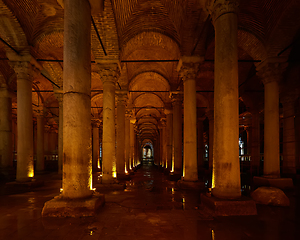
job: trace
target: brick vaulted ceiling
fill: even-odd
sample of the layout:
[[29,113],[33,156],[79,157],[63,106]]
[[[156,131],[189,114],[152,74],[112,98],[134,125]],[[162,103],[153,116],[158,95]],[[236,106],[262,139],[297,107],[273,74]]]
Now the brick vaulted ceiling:
[[[198,117],[204,116],[206,110],[213,108],[214,29],[209,15],[205,8],[206,0],[98,0],[104,4],[103,12],[93,12],[93,18],[96,28],[91,23],[92,31],[92,60],[117,59],[121,61],[121,75],[118,81],[117,88],[129,90],[129,96],[128,106],[134,109],[137,120],[137,125],[143,137],[152,139],[156,137],[158,122],[165,117],[164,109],[170,107],[171,102],[169,91],[182,91],[183,85],[176,70],[178,58],[182,55],[199,55],[204,56],[206,60],[199,70],[197,77],[197,97]],[[7,44],[0,42],[0,83],[6,85],[16,93],[16,76],[7,59],[6,53],[12,48],[21,54],[28,52],[43,66],[43,72],[55,85],[40,74],[34,77],[33,100],[34,107],[43,104],[47,111],[48,125],[57,125],[58,103],[52,89],[62,88],[63,56],[63,21],[64,17],[63,0],[0,0],[0,36]],[[240,0],[238,41],[239,45],[239,70],[240,96],[248,108],[261,104],[263,97],[263,87],[255,73],[255,60],[261,61],[268,57],[279,55],[288,57],[293,47],[283,50],[292,43],[299,42],[300,16],[300,0]],[[102,85],[98,71],[97,64],[92,63],[92,106],[91,113],[93,118],[102,118]],[[105,52],[102,47],[97,36],[96,29],[99,33]],[[16,109],[16,96],[13,100],[13,109]],[[157,60],[173,60],[166,62]]]

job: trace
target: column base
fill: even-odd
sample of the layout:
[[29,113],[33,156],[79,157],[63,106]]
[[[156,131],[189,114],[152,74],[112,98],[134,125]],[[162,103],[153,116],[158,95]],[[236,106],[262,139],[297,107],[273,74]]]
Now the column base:
[[180,189],[184,189],[199,190],[204,190],[205,188],[205,183],[201,181],[189,181],[179,180],[178,179],[177,184]]
[[243,197],[236,199],[233,200],[221,199],[215,197],[210,194],[200,194],[201,204],[205,207],[210,211],[211,211],[214,216],[242,216],[253,215],[257,215],[257,211],[255,202],[249,198]]
[[16,193],[21,192],[26,192],[38,187],[40,187],[44,185],[44,181],[41,180],[31,179],[31,181],[21,182],[17,181],[11,182],[6,183],[5,188],[5,192],[8,194]]
[[293,189],[294,187],[292,178],[273,178],[267,177],[261,176],[263,177],[255,177],[257,176],[253,177],[253,183],[255,187],[265,186],[268,187],[275,187],[284,190]]
[[171,172],[169,175],[169,176],[168,180],[171,181],[177,181],[181,179],[181,174],[173,173]]
[[120,174],[118,172],[117,177],[118,180],[124,180],[122,181],[126,180],[124,181],[129,181],[131,178],[130,174],[124,174],[126,173]]
[[113,182],[115,183],[103,183],[97,184],[94,186],[97,190],[97,191],[108,190],[121,190],[125,189],[125,184],[123,183]]
[[105,197],[103,194],[95,193],[92,197],[84,199],[65,199],[60,195],[51,200],[46,202],[44,205],[42,212],[42,217],[81,217],[94,216],[96,212],[100,207],[104,205],[105,201]]
[[281,206],[288,206],[291,204],[290,203],[289,199],[281,189],[273,187],[259,187],[253,192],[251,194],[252,199],[258,204],[266,205]]

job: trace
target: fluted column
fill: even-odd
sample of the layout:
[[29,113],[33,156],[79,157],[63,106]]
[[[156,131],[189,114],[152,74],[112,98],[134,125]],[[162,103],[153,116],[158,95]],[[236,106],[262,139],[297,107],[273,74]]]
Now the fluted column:
[[290,92],[289,95],[285,96],[281,99],[281,101],[283,105],[283,161],[282,172],[285,174],[292,174],[292,175],[296,174],[296,152],[295,129],[295,101],[297,97],[298,96]]
[[281,59],[268,59],[257,67],[258,73],[261,79],[264,84],[265,101],[264,102],[264,163],[264,177],[279,178],[280,176],[280,153],[279,144],[280,144],[279,135],[279,86],[278,86],[281,76],[283,70],[285,66],[278,63]]
[[172,170],[175,174],[182,175],[182,100],[183,94],[179,92],[173,92],[172,95],[173,115],[173,161]]
[[125,172],[128,172],[130,168],[130,119],[131,111],[127,109],[125,112]]
[[92,160],[93,171],[97,171],[98,169],[99,155],[100,151],[100,147],[99,132],[100,123],[98,119],[96,121],[96,119],[92,121],[93,141],[92,139],[93,143],[92,148],[93,149]]
[[43,109],[39,109],[41,110],[38,110],[36,118],[37,118],[37,152],[36,169],[37,171],[41,171],[45,170],[44,153],[44,113]]
[[215,48],[214,81],[214,134],[213,157],[213,167],[212,194],[217,197],[222,198],[237,198],[241,196],[240,185],[240,174],[239,151],[238,141],[239,137],[239,105],[238,82],[238,55],[237,32],[237,19],[238,1],[219,0],[217,1],[211,1],[209,8],[215,30]]
[[12,95],[9,91],[7,87],[4,84],[0,86],[0,141],[0,169],[4,174],[8,174],[7,173],[8,168],[12,168],[13,164],[13,153],[12,130]]
[[102,170],[103,174],[102,179],[102,183],[112,183],[116,177],[116,161],[115,138],[115,84],[117,79],[118,71],[118,63],[111,63],[109,64],[104,64],[100,65],[101,70],[100,71],[101,79],[103,83],[103,130],[102,153]]
[[172,170],[172,151],[173,133],[173,114],[171,109],[170,108],[166,108],[168,109],[165,109],[166,119],[166,146],[167,150],[166,159],[166,169],[170,171]]
[[126,170],[125,163],[125,108],[127,100],[127,91],[118,91],[117,94],[117,151],[116,155],[117,159],[117,175],[124,175]]
[[33,69],[32,65],[28,62],[15,62],[14,68],[17,75],[17,129],[18,133],[17,154],[17,171],[16,180],[21,182],[25,181],[29,181],[34,175],[33,148],[33,128],[32,105],[32,85]]
[[63,168],[63,198],[84,198],[92,195],[92,161],[91,138],[91,22],[91,10],[89,2],[85,0],[64,0],[64,55],[63,88],[63,153],[64,157]]
[[197,120],[196,97],[196,75],[198,71],[199,63],[203,60],[198,57],[182,57],[180,61],[179,66],[181,63],[180,74],[183,80],[184,92],[184,145],[183,168],[183,181],[198,181],[197,160],[197,129],[196,125]]

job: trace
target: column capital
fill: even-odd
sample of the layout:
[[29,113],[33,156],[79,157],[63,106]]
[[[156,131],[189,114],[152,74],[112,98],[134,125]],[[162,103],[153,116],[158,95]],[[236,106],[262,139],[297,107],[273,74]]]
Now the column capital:
[[128,96],[128,91],[124,90],[116,90],[115,94],[116,93],[117,100],[117,104],[125,105],[127,104]]
[[264,85],[275,81],[279,83],[282,77],[282,74],[285,70],[288,64],[284,58],[269,58],[267,59],[257,66],[256,71],[257,69],[257,74],[261,79]]
[[177,68],[177,70],[179,73],[180,77],[182,77],[183,81],[185,81],[191,79],[195,80],[197,72],[198,72],[199,66],[204,60],[204,57],[194,56],[182,56],[179,61]]
[[213,23],[222,15],[223,15],[227,13],[236,13],[238,12],[239,4],[239,0],[207,0],[206,3],[206,8],[209,14],[211,15]]
[[171,98],[172,102],[173,105],[177,103],[177,104],[181,104],[183,99],[183,92],[179,91],[171,91],[169,97]]
[[8,88],[6,84],[1,84],[0,87],[0,98],[13,98],[13,92],[11,92]]
[[118,77],[120,73],[119,69],[119,65],[117,62],[113,62],[109,63],[105,62],[107,63],[99,64],[98,63],[99,68],[99,72],[101,79],[103,83],[107,82],[111,82],[116,83]]
[[44,115],[44,107],[42,106],[38,106],[40,107],[34,107],[34,109],[32,109],[36,112],[36,116],[39,117],[43,117]]
[[205,115],[206,115],[209,120],[209,121],[214,120],[214,110],[213,109],[211,110],[206,111]]
[[99,128],[101,124],[101,123],[99,119],[92,119],[91,124],[92,122],[92,127],[95,128]]

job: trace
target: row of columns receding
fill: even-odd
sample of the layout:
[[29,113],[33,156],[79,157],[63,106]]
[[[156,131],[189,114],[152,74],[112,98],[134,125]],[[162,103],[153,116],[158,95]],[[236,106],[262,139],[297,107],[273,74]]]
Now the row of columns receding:
[[[92,195],[92,162],[91,129],[91,53],[90,24],[91,10],[88,1],[78,0],[65,0],[64,33],[64,48],[63,99],[60,114],[60,130],[59,141],[63,141],[63,150],[59,150],[59,159],[63,159],[63,198],[85,198]],[[224,198],[238,198],[241,194],[238,135],[239,137],[239,123],[238,64],[237,27],[237,5],[233,2],[224,2],[222,6],[214,5],[210,8],[215,31],[215,67],[214,90],[214,110],[212,119],[213,127],[210,131],[213,137],[209,145],[213,146],[212,157],[213,161],[212,194],[217,197]],[[196,75],[203,58],[182,56],[178,69],[183,80],[184,92],[183,96],[184,112],[183,133],[183,166],[179,161],[182,155],[181,122],[181,103],[174,97],[173,106],[173,119],[170,112],[166,112],[167,131],[160,131],[160,148],[157,148],[160,153],[160,164],[179,173],[183,167],[183,181],[198,181],[197,164],[197,131],[196,96]],[[118,61],[99,61],[101,79],[103,83],[103,98],[102,183],[112,183],[116,174],[122,174],[137,162],[117,161],[124,158],[138,161],[138,155],[135,151],[137,143],[134,133],[134,120],[125,121],[125,96],[120,96],[117,105],[118,116],[117,121],[117,153],[115,146],[115,86],[118,73]],[[271,177],[280,177],[279,152],[279,94],[278,85],[284,66],[282,59],[267,59],[257,68],[265,86],[265,126],[264,175]],[[33,177],[32,100],[31,96],[33,72],[31,63],[22,61],[15,61],[14,68],[17,75],[17,85],[18,147],[17,181],[28,181]],[[166,154],[166,161],[162,162],[162,154]],[[163,141],[163,135],[167,136],[168,141]],[[167,144],[164,148],[162,143]]]

